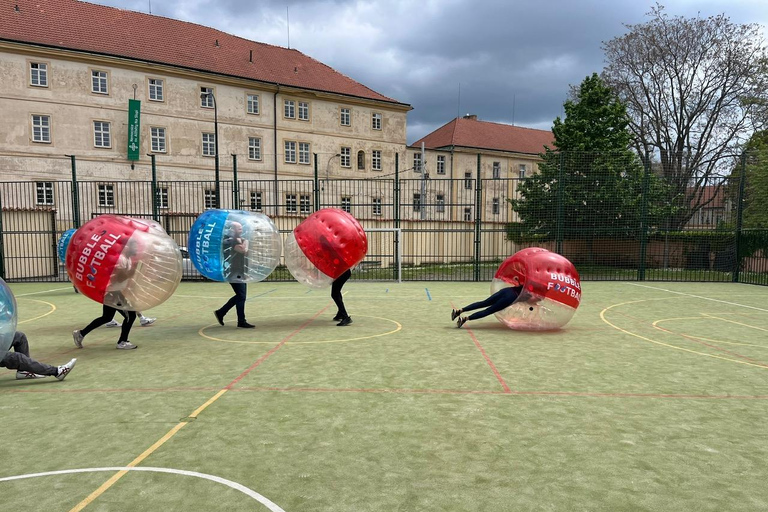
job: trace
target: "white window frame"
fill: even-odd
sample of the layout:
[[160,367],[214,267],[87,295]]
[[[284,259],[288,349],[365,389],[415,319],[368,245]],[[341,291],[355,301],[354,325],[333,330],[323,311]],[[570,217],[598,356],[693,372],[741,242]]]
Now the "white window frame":
[[94,147],[99,148],[108,149],[112,147],[111,140],[112,142],[111,131],[111,124],[109,121],[97,120],[93,120]]
[[208,109],[214,109],[214,101],[215,91],[213,87],[200,86],[200,107]]
[[37,181],[36,184],[36,205],[45,206],[50,206],[54,205],[54,195],[53,182],[49,181]]
[[284,104],[283,115],[285,119],[295,119],[296,115],[295,106],[295,100],[284,99]]
[[342,196],[341,199],[341,207],[340,209],[348,213],[352,213],[351,212],[352,199],[351,196]]
[[203,157],[215,157],[215,133],[207,132],[202,132],[201,137],[201,153]]
[[501,169],[501,162],[497,161],[493,161],[492,172],[492,178],[495,179],[500,179]]
[[420,193],[413,193],[413,212],[421,212],[423,207],[422,201]]
[[472,213],[471,208],[466,207],[468,208],[464,208],[464,218],[463,216],[464,221],[469,222],[473,221],[472,220]]
[[250,191],[250,206],[251,210],[258,211],[263,211],[263,196],[261,191]]
[[436,197],[436,212],[439,213],[444,213],[445,211],[445,198],[444,194],[437,194]]
[[351,168],[351,147],[342,146],[340,149],[340,167]]
[[309,102],[302,101],[298,101],[297,106],[297,119],[303,121],[310,121],[310,111]]
[[29,62],[30,66],[29,85],[35,87],[48,88],[48,63],[40,62]]
[[495,215],[499,215],[500,213],[500,201],[498,197],[494,197],[492,200],[492,214]]
[[527,168],[526,164],[519,164],[519,177],[520,179],[524,179],[526,175]]
[[372,150],[371,156],[372,168],[373,171],[382,171],[382,150]]
[[114,184],[108,183],[99,183],[98,186],[98,206],[104,208],[112,208],[115,206],[114,189]]
[[422,156],[421,152],[416,152],[413,156],[413,170],[418,173],[422,171],[423,169],[423,164],[421,156]]
[[249,160],[262,161],[261,145],[262,141],[261,137],[249,137],[248,146],[248,156]]
[[216,189],[204,189],[204,209],[208,210],[209,209],[216,209]]
[[106,71],[95,69],[91,69],[91,92],[95,94],[105,95],[109,95],[109,73]]
[[284,163],[291,164],[297,164],[297,141],[286,140],[284,143]]
[[340,126],[351,127],[351,109],[346,107],[340,107]]
[[382,198],[378,197],[374,197],[373,199],[372,197],[372,215],[377,216],[381,216],[382,214]]
[[257,94],[252,94],[248,93],[246,96],[246,113],[252,115],[260,115],[260,96]]
[[377,130],[378,131],[382,130],[382,114],[377,112],[373,112],[375,113],[372,113],[371,122],[371,126],[373,130]]
[[159,187],[156,189],[157,197],[157,204],[158,208],[163,209],[169,209],[169,191],[168,187]]
[[465,172],[464,179],[464,189],[471,190],[472,190],[472,172]]
[[297,213],[297,199],[296,194],[285,194],[285,213]]
[[298,163],[304,165],[309,165],[311,162],[310,158],[311,150],[311,146],[309,142],[298,142],[297,148],[298,152]]
[[150,126],[150,142],[151,152],[158,153],[167,153],[167,148],[166,127],[160,127]]
[[149,101],[161,102],[165,102],[164,93],[164,80],[157,78],[147,78],[148,90],[148,97]]
[[446,173],[445,166],[445,155],[437,155],[436,172],[436,173],[440,175],[444,175]]
[[311,202],[310,195],[306,194],[299,195],[299,210],[301,214],[307,214],[311,213]]
[[32,128],[32,142],[41,143],[51,143],[51,116],[43,114],[32,114],[31,118]]

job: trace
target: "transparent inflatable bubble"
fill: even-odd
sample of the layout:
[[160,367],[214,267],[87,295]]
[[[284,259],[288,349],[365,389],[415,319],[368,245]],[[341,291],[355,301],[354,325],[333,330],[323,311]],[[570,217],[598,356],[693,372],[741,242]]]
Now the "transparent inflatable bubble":
[[288,236],[285,242],[285,263],[291,274],[298,282],[314,289],[322,289],[330,286],[334,279],[320,271],[307,257],[300,247],[293,232],[291,232]]
[[[562,327],[569,322],[577,309],[529,291],[523,290],[517,300],[510,306],[499,312],[495,313],[495,317],[502,323],[511,329],[520,330],[554,330]],[[495,293],[503,288],[512,286],[503,280],[493,279],[491,287],[491,293]]]
[[4,280],[0,278],[0,359],[2,359],[8,351],[12,343],[17,326],[17,310],[15,298],[12,292]]
[[169,237],[157,222],[114,215],[102,215],[91,220],[75,232],[66,250],[66,265],[70,279],[79,291],[95,301],[122,310],[143,311],[159,305],[169,298],[177,288],[182,276],[182,260],[180,251],[174,240]]
[[190,230],[188,246],[193,264],[204,276],[215,281],[238,283],[258,282],[264,280],[272,273],[279,263],[282,250],[282,241],[279,231],[272,220],[264,214],[239,210],[219,210],[207,210],[200,215]]

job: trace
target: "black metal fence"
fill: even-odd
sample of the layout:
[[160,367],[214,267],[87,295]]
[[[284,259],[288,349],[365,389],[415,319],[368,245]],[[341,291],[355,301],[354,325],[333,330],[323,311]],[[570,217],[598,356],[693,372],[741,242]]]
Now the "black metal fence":
[[[718,174],[681,178],[649,161],[627,161],[623,156],[574,154],[540,165],[540,172],[525,178],[431,179],[425,174],[392,172],[379,179],[319,179],[316,166],[314,179],[280,180],[165,181],[77,180],[73,157],[71,180],[0,181],[0,274],[8,281],[67,281],[67,276],[56,256],[56,243],[63,232],[101,214],[110,213],[158,220],[182,248],[186,248],[189,229],[199,214],[208,208],[235,208],[268,213],[283,233],[290,232],[302,219],[319,208],[336,207],[352,213],[369,233],[369,253],[353,275],[355,279],[489,281],[502,260],[525,246],[542,246],[564,255],[574,263],[584,280],[726,281],[768,285],[768,238],[758,177],[768,175],[768,159],[742,158],[723,163]],[[284,267],[279,267],[268,280],[279,281],[293,279]],[[185,279],[201,279],[189,264],[185,266]],[[480,156],[474,176],[481,176]]]

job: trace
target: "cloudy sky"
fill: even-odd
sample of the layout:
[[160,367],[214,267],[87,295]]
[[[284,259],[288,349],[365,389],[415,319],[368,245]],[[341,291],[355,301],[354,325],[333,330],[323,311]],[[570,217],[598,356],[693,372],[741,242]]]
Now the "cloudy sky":
[[[601,43],[626,33],[625,24],[644,23],[654,0],[238,0],[90,0],[96,3],[155,14],[209,26],[256,41],[293,48],[326,64],[373,89],[414,107],[408,115],[407,143],[411,143],[461,114],[477,114],[479,119],[549,130],[555,117],[560,116],[571,85],[576,85],[593,72],[600,72],[604,64]],[[735,24],[760,23],[764,39],[768,39],[768,0],[668,0],[660,2],[670,15],[707,16],[725,13]]]

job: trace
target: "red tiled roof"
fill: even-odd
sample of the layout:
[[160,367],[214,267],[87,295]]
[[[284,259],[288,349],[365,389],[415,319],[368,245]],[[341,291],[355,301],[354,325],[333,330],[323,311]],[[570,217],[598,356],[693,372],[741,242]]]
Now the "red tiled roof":
[[[208,27],[158,16],[71,0],[11,0],[2,2],[0,9],[0,40],[5,40],[121,57],[273,83],[399,104],[410,107],[376,92],[297,50],[251,41]],[[253,63],[249,62],[251,49],[253,53]]]
[[420,147],[423,141],[426,148],[433,149],[450,147],[450,146],[493,150],[532,154],[538,154],[544,152],[544,146],[553,146],[554,137],[551,131],[540,130],[520,127],[465,118],[457,118],[412,144],[413,147]]

